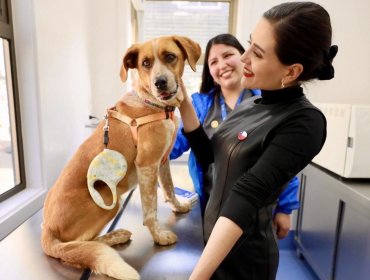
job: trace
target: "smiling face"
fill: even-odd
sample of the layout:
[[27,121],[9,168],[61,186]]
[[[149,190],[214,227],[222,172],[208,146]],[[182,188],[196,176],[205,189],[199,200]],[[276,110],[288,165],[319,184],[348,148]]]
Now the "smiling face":
[[208,64],[211,75],[214,81],[221,86],[221,89],[232,89],[240,87],[240,80],[242,76],[243,72],[243,64],[240,59],[241,55],[239,51],[234,47],[228,45],[220,44],[216,44],[211,47],[209,54]]
[[245,63],[243,72],[242,83],[243,87],[248,88],[255,89],[255,88],[267,90],[274,90],[282,87],[282,82],[288,76],[290,71],[289,66],[281,64],[276,54],[275,49],[276,44],[273,26],[269,21],[264,18],[262,18],[258,23],[251,35],[250,46],[248,50],[242,55],[241,60]]

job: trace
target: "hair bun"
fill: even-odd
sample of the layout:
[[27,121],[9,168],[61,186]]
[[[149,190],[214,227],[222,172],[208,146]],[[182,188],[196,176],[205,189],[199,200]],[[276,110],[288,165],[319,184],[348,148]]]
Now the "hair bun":
[[324,55],[324,59],[323,63],[319,69],[317,74],[319,80],[329,80],[333,78],[335,73],[334,68],[332,64],[332,62],[334,58],[337,54],[338,50],[338,46],[336,45],[332,45],[329,49],[329,51]]
[[328,57],[328,58],[330,61],[331,63],[332,61],[335,57],[338,51],[338,46],[336,45],[332,45],[329,50]]

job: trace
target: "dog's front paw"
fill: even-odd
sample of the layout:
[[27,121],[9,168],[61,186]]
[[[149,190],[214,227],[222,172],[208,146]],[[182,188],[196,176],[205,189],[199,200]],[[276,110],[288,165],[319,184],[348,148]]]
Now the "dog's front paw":
[[156,244],[164,246],[169,245],[176,243],[177,239],[177,236],[172,231],[164,230],[159,232],[158,233],[154,238],[154,241]]
[[186,213],[190,211],[191,209],[191,205],[190,201],[185,201],[187,202],[179,202],[175,204],[173,204],[172,210],[177,213]]

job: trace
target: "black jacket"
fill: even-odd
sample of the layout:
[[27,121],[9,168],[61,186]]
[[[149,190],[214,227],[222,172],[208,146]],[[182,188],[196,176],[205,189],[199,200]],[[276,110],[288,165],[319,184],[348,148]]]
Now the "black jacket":
[[281,90],[270,92],[262,91],[262,98],[256,97],[249,99],[238,106],[221,125],[211,140],[207,140],[201,131],[193,132],[188,135],[190,144],[203,168],[206,169],[210,163],[214,161],[215,174],[210,198],[205,211],[204,222],[204,234],[207,241],[219,216],[224,216],[232,220],[242,228],[244,233],[214,275],[213,279],[274,279],[278,262],[278,251],[272,228],[272,206],[288,181],[304,168],[321,149],[326,137],[326,121],[322,113],[317,109],[305,98],[301,87],[292,87]]

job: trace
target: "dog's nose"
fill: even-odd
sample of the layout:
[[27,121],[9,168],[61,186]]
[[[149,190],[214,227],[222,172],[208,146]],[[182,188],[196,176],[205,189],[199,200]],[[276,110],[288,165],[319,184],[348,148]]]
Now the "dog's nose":
[[163,76],[161,76],[157,78],[154,84],[155,84],[156,88],[160,90],[165,90],[167,87],[167,78]]

